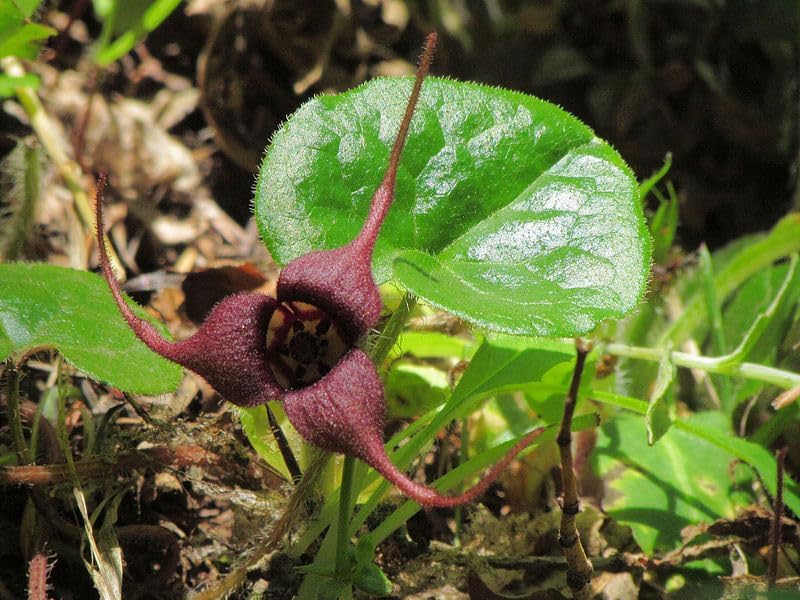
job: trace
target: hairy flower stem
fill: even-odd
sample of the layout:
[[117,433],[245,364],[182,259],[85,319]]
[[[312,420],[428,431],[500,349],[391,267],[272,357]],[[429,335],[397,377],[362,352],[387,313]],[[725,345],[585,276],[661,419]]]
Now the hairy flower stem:
[[587,354],[590,350],[580,338],[576,342],[577,357],[568,394],[566,398],[557,443],[559,447],[561,463],[562,491],[561,505],[562,514],[559,532],[559,542],[568,565],[567,574],[567,582],[576,600],[590,599],[589,585],[593,568],[585,553],[576,525],[576,516],[581,509],[573,463],[571,424],[578,396],[579,388]]
[[349,524],[352,508],[353,477],[356,461],[354,457],[346,455],[343,462],[337,530],[335,570],[335,578],[341,581],[347,581],[349,577],[349,563],[348,558],[349,540]]
[[30,453],[25,440],[22,424],[22,418],[19,397],[19,372],[12,360],[8,360],[5,367],[6,381],[6,388],[9,424],[12,433],[12,437],[18,465],[25,465],[30,464],[31,460]]

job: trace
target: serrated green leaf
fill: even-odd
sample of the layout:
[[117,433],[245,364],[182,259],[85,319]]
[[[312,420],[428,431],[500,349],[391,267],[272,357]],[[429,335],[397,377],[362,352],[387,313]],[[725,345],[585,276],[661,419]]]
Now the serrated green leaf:
[[[635,179],[612,147],[594,137],[590,129],[557,107],[527,95],[479,85],[427,78],[398,171],[397,195],[376,247],[373,268],[378,283],[394,278],[430,303],[489,329],[547,336],[571,336],[591,330],[603,319],[621,317],[640,300],[649,266],[649,244]],[[407,79],[378,79],[342,95],[317,97],[297,111],[275,136],[261,169],[256,191],[255,214],[262,236],[276,260],[283,264],[310,251],[340,246],[353,239],[361,227],[372,195],[382,177],[412,82]]]
[[[20,356],[39,348],[55,348],[72,364],[92,377],[127,391],[145,394],[165,393],[177,387],[181,372],[180,367],[160,357],[151,351],[134,335],[120,315],[104,280],[96,274],[45,264],[0,264],[0,360],[12,356]],[[138,314],[147,317],[144,311],[131,302]]]

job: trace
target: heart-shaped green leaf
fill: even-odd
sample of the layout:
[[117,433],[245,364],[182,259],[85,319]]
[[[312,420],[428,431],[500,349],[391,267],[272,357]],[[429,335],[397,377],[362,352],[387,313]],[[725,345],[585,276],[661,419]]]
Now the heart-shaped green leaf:
[[[396,201],[387,218],[375,250],[373,270],[378,283],[393,278],[429,302],[480,326],[511,333],[569,337],[592,330],[603,319],[620,317],[634,307],[642,294],[648,270],[650,246],[640,204],[637,182],[618,154],[581,122],[556,106],[530,96],[475,84],[427,78],[399,167]],[[283,264],[310,251],[340,246],[353,239],[364,221],[372,194],[382,178],[412,82],[407,79],[380,79],[338,96],[320,96],[301,107],[276,134],[262,166],[256,190],[255,212],[262,236],[276,260]]]
[[[56,348],[68,361],[93,378],[134,393],[155,394],[171,391],[177,387],[181,371],[179,367],[155,354],[137,339],[118,312],[105,281],[95,274],[46,264],[18,264],[0,264],[0,360],[19,355],[41,348]],[[146,317],[144,311],[137,307],[137,314]]]

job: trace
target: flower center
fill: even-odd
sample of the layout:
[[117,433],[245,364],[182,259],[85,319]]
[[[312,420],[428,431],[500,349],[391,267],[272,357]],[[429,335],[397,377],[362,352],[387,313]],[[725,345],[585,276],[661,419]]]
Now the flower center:
[[322,310],[314,306],[303,302],[289,301],[280,304],[273,313],[267,330],[266,343],[269,364],[279,384],[286,389],[302,388],[319,380],[335,365],[347,349],[338,328],[332,319]]

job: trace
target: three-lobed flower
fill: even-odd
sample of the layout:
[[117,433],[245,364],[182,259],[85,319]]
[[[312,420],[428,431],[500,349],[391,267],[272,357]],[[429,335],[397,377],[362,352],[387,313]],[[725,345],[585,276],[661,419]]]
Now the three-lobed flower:
[[420,91],[432,59],[437,37],[429,35],[383,181],[373,195],[367,220],[355,240],[340,248],[309,253],[286,264],[278,279],[276,298],[251,292],[233,294],[217,304],[195,334],[182,342],[167,342],[150,323],[136,316],[126,303],[111,268],[104,242],[101,198],[97,200],[97,236],[102,270],[121,313],[134,333],[154,352],[201,375],[225,399],[239,406],[256,406],[275,399],[281,401],[289,420],[304,439],[326,450],[353,456],[370,465],[409,497],[427,508],[455,506],[472,500],[485,491],[507,464],[543,430],[534,430],[519,441],[473,488],[458,496],[448,497],[429,487],[414,482],[391,462],[383,443],[385,408],[382,382],[372,361],[358,345],[379,319],[382,308],[381,296],[372,276],[372,252],[382,224],[394,198],[398,166]]

